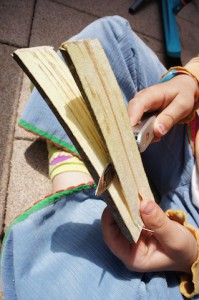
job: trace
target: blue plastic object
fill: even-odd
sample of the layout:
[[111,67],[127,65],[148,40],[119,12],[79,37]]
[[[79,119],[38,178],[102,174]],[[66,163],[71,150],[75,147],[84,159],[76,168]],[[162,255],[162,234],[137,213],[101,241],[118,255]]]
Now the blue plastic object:
[[174,69],[172,70],[171,70],[160,80],[160,84],[161,83],[168,81],[174,77],[176,76],[176,70]]
[[181,1],[179,0],[162,0],[162,9],[164,28],[165,33],[166,47],[167,55],[171,57],[178,58],[180,58],[181,54],[181,45],[179,35],[178,26],[176,20],[176,15],[179,10],[181,6]]

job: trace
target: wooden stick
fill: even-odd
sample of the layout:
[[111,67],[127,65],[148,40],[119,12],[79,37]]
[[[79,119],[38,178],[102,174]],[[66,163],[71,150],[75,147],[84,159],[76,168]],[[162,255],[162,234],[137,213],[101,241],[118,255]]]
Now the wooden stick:
[[82,94],[91,112],[93,118],[96,118],[98,125],[102,134],[121,184],[130,213],[135,223],[141,226],[139,215],[139,210],[140,198],[150,199],[154,199],[143,167],[139,151],[134,137],[133,132],[124,102],[122,94],[116,79],[112,71],[111,67],[99,41],[95,39],[93,40],[70,41],[62,44],[61,48],[62,53],[68,64]]

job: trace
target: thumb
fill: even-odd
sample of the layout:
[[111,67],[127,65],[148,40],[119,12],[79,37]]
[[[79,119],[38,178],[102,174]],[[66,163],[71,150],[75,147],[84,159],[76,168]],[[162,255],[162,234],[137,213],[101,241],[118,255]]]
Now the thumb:
[[155,202],[143,200],[140,207],[140,212],[141,216],[146,228],[154,231],[153,235],[162,245],[166,246],[171,247],[176,240],[176,226],[176,222],[170,220],[163,211]]
[[167,114],[164,112],[165,113],[160,113],[156,118],[154,125],[154,133],[156,137],[160,138],[166,134],[172,127],[173,126],[175,121],[172,115]]

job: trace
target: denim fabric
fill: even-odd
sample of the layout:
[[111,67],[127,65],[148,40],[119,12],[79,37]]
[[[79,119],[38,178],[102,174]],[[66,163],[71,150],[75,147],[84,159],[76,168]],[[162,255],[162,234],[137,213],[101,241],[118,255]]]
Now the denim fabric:
[[179,291],[178,284],[178,278],[176,274],[171,272],[147,273],[138,273],[128,271],[124,266],[109,250],[103,242],[100,223],[100,217],[105,205],[102,201],[95,198],[93,189],[86,192],[81,192],[71,196],[64,197],[57,202],[42,210],[33,214],[26,220],[14,226],[9,235],[5,245],[2,257],[2,270],[3,288],[5,299],[12,300],[16,299],[25,300],[52,300],[56,299],[63,300],[111,299],[115,300],[126,299],[159,299],[163,300],[174,299],[183,299]]
[[[165,300],[172,299],[179,300],[185,298],[179,293],[178,278],[176,272],[142,273],[130,272],[124,266],[109,250],[103,242],[100,224],[100,218],[105,205],[103,201],[95,197],[93,188],[66,196],[63,196],[56,202],[32,214],[25,220],[13,226],[8,235],[3,248],[1,262],[1,272],[3,289],[5,300],[41,300],[56,299],[63,300],[112,299],[116,300],[125,299],[158,299]],[[105,50],[124,96],[124,100],[126,104],[138,90],[157,83],[165,69],[151,50],[132,31],[127,21],[118,16],[102,18],[90,25],[73,39],[92,38],[99,38]],[[176,209],[181,209],[187,212],[189,222],[195,226],[199,227],[198,209],[192,204],[190,185],[194,160],[186,136],[186,126],[178,125],[158,143],[152,144],[142,156],[145,169],[160,205],[165,210],[169,208]],[[22,116],[24,121],[55,137],[60,140],[70,143],[69,139],[46,104],[35,89]],[[199,299],[196,295],[195,299]]]

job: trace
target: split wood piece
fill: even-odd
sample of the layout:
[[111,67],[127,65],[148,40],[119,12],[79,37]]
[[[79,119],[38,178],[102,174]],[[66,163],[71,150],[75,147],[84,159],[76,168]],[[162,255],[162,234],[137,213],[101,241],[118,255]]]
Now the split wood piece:
[[[97,182],[105,167],[110,160],[109,152],[98,130],[98,127],[93,120],[82,96],[68,68],[51,47],[44,46],[34,48],[17,50],[13,55],[16,60],[33,82],[49,105],[78,150],[95,181]],[[118,222],[118,210],[125,226],[119,224],[127,239],[137,241],[143,224],[139,216],[139,199],[136,199],[137,203],[137,209],[135,219],[132,216],[125,197],[118,177],[115,177],[107,193],[103,194],[112,207]],[[132,202],[136,200],[131,197]],[[88,70],[91,67],[87,66]],[[151,198],[148,193],[148,198]],[[134,212],[135,207],[133,206]]]
[[126,203],[132,218],[137,225],[141,226],[139,214],[140,198],[150,199],[154,200],[143,166],[138,148],[135,139],[121,91],[116,79],[112,71],[111,66],[98,39],[91,40],[69,41],[62,44],[60,48],[64,57],[87,104],[90,109],[93,119],[96,119],[101,131],[108,149],[110,157],[120,181],[126,201]]

